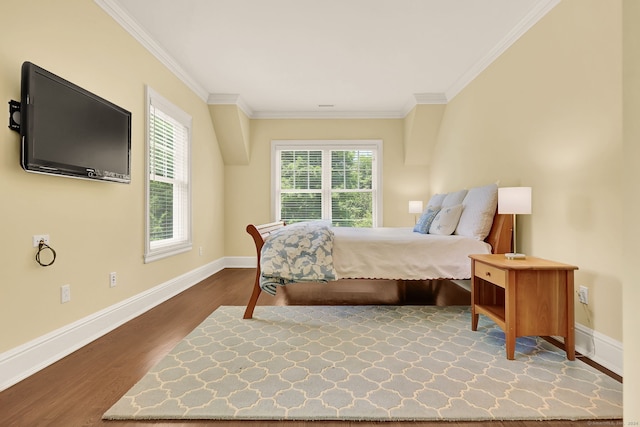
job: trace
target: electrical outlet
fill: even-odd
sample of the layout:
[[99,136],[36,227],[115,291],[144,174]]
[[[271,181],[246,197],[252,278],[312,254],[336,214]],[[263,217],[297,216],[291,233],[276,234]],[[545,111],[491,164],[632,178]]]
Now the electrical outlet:
[[61,303],[66,303],[70,301],[71,299],[70,289],[70,285],[66,283],[66,285],[61,286],[61,291],[60,295],[61,299]]
[[199,256],[202,256],[203,254],[203,248],[201,245],[199,248]]
[[42,234],[40,235],[33,235],[32,240],[33,247],[38,247],[41,240],[43,240],[45,244],[49,245],[49,235],[47,234]]
[[109,274],[110,286],[111,287],[115,287],[117,284],[117,277],[116,272],[112,272]]
[[579,302],[583,304],[588,304],[588,288],[585,286],[580,286],[578,292],[578,294]]

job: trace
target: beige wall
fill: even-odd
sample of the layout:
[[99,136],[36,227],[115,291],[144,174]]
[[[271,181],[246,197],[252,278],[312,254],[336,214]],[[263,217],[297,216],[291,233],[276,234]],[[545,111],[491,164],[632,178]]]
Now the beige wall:
[[[6,125],[0,126],[0,223],[3,227],[0,242],[0,322],[3,326],[0,341],[0,352],[10,349],[119,302],[224,256],[223,249],[223,165],[206,103],[195,95],[92,1],[80,0],[52,1],[44,0],[27,0],[13,3],[0,14],[0,26],[4,35],[0,51],[0,98],[8,115],[7,100],[20,98],[20,68],[23,61],[31,61],[127,109],[132,112],[132,181],[130,185],[96,182],[27,173],[21,169],[19,135],[9,130]],[[145,83],[193,116],[193,187],[194,251],[145,265],[142,260],[144,248],[144,151]],[[34,260],[35,249],[31,245],[32,234],[50,234],[51,246],[58,252],[57,262],[48,268],[39,267]],[[60,286],[64,284],[71,284],[71,303],[60,304]],[[108,277],[110,271],[118,272],[118,286],[109,288]],[[203,246],[203,256],[197,255],[199,246]]]
[[226,192],[225,207],[227,233],[225,251],[228,256],[248,256],[256,254],[251,238],[244,231],[248,223],[262,223],[277,220],[271,217],[271,140],[334,140],[379,139],[383,141],[383,226],[409,226],[414,224],[414,216],[408,214],[408,200],[426,200],[429,194],[428,171],[427,166],[404,164],[403,132],[405,122],[400,119],[372,119],[362,120],[338,119],[334,120],[324,119],[310,120],[294,119],[286,120],[265,119],[251,121],[251,158],[248,166],[226,166],[225,171]]
[[640,340],[637,302],[640,301],[640,285],[637,269],[637,265],[640,258],[640,227],[638,220],[640,216],[640,199],[638,191],[638,183],[640,183],[640,169],[638,165],[640,154],[640,28],[640,3],[636,0],[623,0],[623,65],[623,82],[624,86],[623,109],[624,160],[623,164],[624,176],[622,192],[625,196],[624,203],[624,269],[624,290],[623,319],[624,329],[624,418],[628,425],[640,422],[640,383],[640,365],[637,361],[640,350]]
[[576,318],[578,322],[616,340],[622,340],[622,251],[620,243],[623,235],[622,220],[622,154],[621,3],[596,0],[580,1],[570,0],[562,2],[545,17],[447,105],[432,163],[433,190],[444,190],[499,181],[502,186],[531,186],[533,190],[533,215],[519,217],[519,249],[529,254],[577,265],[576,284],[589,287],[589,312],[576,304]]

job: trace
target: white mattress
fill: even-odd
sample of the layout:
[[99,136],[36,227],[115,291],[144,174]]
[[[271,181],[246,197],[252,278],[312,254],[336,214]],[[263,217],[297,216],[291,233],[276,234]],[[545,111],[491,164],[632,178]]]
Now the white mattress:
[[473,238],[456,235],[443,236],[413,232],[412,228],[394,227],[364,228],[333,227],[334,236],[333,257],[334,265],[338,278],[389,279],[420,280],[443,278],[454,279],[467,279],[471,277],[471,261],[467,255],[491,253],[491,246],[487,243]]

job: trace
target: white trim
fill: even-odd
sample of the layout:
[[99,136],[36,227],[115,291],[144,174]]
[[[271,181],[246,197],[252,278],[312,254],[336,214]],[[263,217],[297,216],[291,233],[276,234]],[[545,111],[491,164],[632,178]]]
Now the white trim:
[[[183,245],[173,245],[166,248],[156,249],[150,250],[149,253],[144,254],[143,258],[145,264],[153,262],[183,253],[191,251],[193,248],[191,241]],[[148,241],[148,233],[146,237]]]
[[463,289],[469,292],[471,292],[471,280],[469,279],[458,279],[456,280],[449,280],[453,283],[457,285]]
[[193,270],[109,307],[10,350],[0,354],[0,391],[5,389],[34,374],[127,322],[225,268],[225,260],[221,259]]
[[402,112],[402,118],[406,117],[411,111],[415,107],[418,105],[440,105],[447,104],[448,100],[445,93],[416,93],[409,100],[406,104]]
[[113,0],[93,0],[99,6],[119,24],[135,39],[164,65],[199,97],[206,102],[208,96],[208,92],[183,68],[177,63],[173,57],[169,54],[157,43],[153,39],[127,12],[123,10],[117,2]]
[[248,256],[244,257],[225,257],[225,268],[256,268],[257,262],[257,256]]
[[[621,376],[623,375],[623,344],[605,335],[576,322],[575,327],[575,350],[591,360]],[[470,280],[452,280],[453,283],[469,291],[471,290]],[[564,343],[564,338],[556,336],[552,338]]]
[[[623,377],[623,343],[576,322],[575,329],[575,345],[576,351],[593,361],[619,375]],[[563,337],[553,337],[561,342],[565,342]]]
[[[192,122],[192,117],[149,86],[145,84],[146,111],[145,122],[145,211],[146,218],[145,223],[145,243],[144,262],[148,263],[192,250],[192,230],[193,218],[192,195],[192,164],[191,160]],[[188,214],[180,221],[174,221],[174,236],[180,236],[180,238],[167,239],[156,242],[151,242],[150,221],[150,209],[151,159],[150,155],[152,143],[150,126],[151,106],[169,118],[185,127],[186,132],[184,144],[176,144],[176,148],[181,145],[184,150],[183,154],[186,154],[184,163],[176,161],[175,166],[176,172],[185,169],[185,173],[177,172],[174,184],[179,182],[186,183],[187,191],[176,191],[175,188],[180,186],[174,185],[174,218],[178,217],[176,210]],[[176,198],[176,192],[181,199],[186,196],[186,200],[180,200],[184,203],[177,203]]]
[[[445,104],[451,100],[545,15],[558,4],[561,0],[549,0],[536,4],[510,32],[483,57],[475,63],[464,73],[443,93],[414,94],[413,99],[409,99],[403,109],[396,111],[254,111],[236,94],[210,94],[183,68],[114,0],[93,0],[135,39],[192,90],[196,95],[209,104],[235,104],[251,119],[335,119],[339,118],[348,119],[403,119],[416,104]],[[234,102],[219,102],[218,97],[224,97],[235,96]]]
[[416,104],[447,104],[448,100],[445,93],[415,93],[414,96]]
[[208,95],[207,104],[212,105],[236,105],[240,102],[240,98],[239,94],[212,94],[214,93]]
[[234,105],[238,107],[246,116],[250,118],[254,118],[254,113],[250,106],[237,94],[209,94],[207,101],[207,104],[212,105]]
[[373,165],[373,174],[375,181],[376,189],[374,193],[373,208],[374,210],[373,215],[375,226],[379,227],[383,227],[383,156],[383,139],[375,139],[371,140],[271,140],[271,214],[273,222],[282,219],[277,217],[276,189],[277,181],[277,176],[279,172],[279,160],[277,154],[277,150],[312,150],[343,149],[350,150],[357,147],[361,149],[374,148],[376,152],[376,160]]
[[464,73],[445,91],[445,98],[449,101],[453,99],[458,94],[501,55],[514,43],[534,25],[560,2],[560,0],[548,0],[545,2],[538,2],[534,6],[512,30],[483,57],[475,63]]
[[402,111],[255,111],[250,118],[255,119],[402,119],[407,115]]

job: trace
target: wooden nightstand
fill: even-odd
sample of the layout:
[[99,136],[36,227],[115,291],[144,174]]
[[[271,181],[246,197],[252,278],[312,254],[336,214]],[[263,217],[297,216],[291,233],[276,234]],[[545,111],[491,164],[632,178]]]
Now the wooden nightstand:
[[568,360],[575,360],[574,303],[574,272],[578,267],[528,256],[524,259],[509,260],[502,254],[482,255],[470,255],[472,266],[471,304],[472,310],[472,330],[476,332],[479,314],[485,315],[491,319],[505,332],[507,359],[514,360],[516,336],[563,336]]

